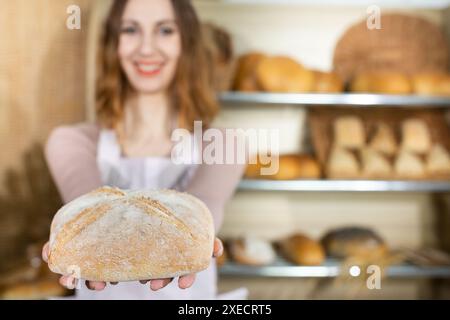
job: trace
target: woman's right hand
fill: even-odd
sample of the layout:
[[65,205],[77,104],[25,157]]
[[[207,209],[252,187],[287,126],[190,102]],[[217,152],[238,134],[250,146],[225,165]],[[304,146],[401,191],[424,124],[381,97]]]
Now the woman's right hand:
[[[72,290],[76,288],[79,280],[72,276],[61,276],[59,280],[59,283],[63,286],[67,288]],[[107,284],[105,282],[86,281],[85,284],[88,289],[98,291],[104,290]],[[49,245],[48,241],[44,246],[42,252],[42,259],[48,264]],[[116,285],[118,283],[111,283],[112,285]]]

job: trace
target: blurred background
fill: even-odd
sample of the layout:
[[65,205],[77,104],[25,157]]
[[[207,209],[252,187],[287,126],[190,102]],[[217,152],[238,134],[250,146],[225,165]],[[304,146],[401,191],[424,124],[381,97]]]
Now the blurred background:
[[[228,127],[278,129],[280,133],[280,173],[270,177],[258,177],[260,164],[249,166],[244,179],[226,210],[226,220],[219,234],[226,242],[226,258],[220,260],[220,291],[246,286],[253,299],[450,299],[450,135],[448,110],[450,106],[449,46],[450,34],[450,1],[353,1],[193,0],[204,25],[205,47],[213,59],[217,90],[223,109],[215,125]],[[0,297],[6,299],[26,298],[37,299],[70,294],[62,289],[40,259],[40,251],[48,236],[50,221],[62,203],[45,164],[42,148],[51,130],[58,125],[95,120],[94,102],[96,49],[103,18],[110,4],[110,0],[0,0],[0,138],[3,148],[0,163]],[[77,4],[81,10],[81,30],[70,30],[66,27],[67,7]],[[381,268],[381,290],[367,286],[367,268],[370,264]],[[359,266],[360,276],[350,276],[350,266]],[[380,22],[381,29],[368,29],[369,25]]]

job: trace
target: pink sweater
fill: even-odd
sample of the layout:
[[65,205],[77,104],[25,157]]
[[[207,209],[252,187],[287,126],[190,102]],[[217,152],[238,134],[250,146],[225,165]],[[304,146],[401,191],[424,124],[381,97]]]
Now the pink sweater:
[[[52,175],[64,202],[68,202],[103,185],[99,169],[97,165],[97,150],[100,128],[94,124],[83,123],[77,125],[60,127],[54,130],[49,137],[45,150],[46,158]],[[245,165],[211,165],[201,164],[196,172],[189,185],[185,191],[201,199],[209,208],[213,215],[216,231],[220,229],[223,220],[224,208],[226,203],[232,196],[240,180],[245,169]]]

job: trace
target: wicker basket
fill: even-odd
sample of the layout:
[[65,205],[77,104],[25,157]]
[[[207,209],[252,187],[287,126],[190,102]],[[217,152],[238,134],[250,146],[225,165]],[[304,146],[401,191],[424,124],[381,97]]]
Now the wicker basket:
[[446,37],[439,27],[422,18],[398,14],[386,14],[381,16],[381,29],[368,30],[365,20],[351,27],[338,42],[334,55],[334,70],[347,82],[359,72],[382,71],[402,72],[408,74],[431,71],[447,71],[449,66],[449,50]]

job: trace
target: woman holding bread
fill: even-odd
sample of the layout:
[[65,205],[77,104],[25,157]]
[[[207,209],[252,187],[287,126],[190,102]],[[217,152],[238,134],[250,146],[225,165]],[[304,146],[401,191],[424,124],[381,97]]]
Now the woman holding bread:
[[[171,134],[174,129],[183,128],[192,132],[195,121],[202,121],[205,128],[209,127],[218,110],[202,43],[199,21],[189,0],[115,0],[106,21],[101,47],[97,91],[97,124],[86,123],[58,128],[53,131],[46,145],[46,155],[50,170],[65,203],[104,185],[128,189],[175,189],[194,195],[203,201],[212,213],[216,231],[221,227],[224,205],[231,197],[244,171],[244,165],[174,164],[171,160],[172,141]],[[77,293],[78,298],[89,299],[216,299],[216,275],[215,262],[211,259],[210,267],[201,273],[178,277],[178,281],[166,279],[108,284],[104,282],[87,282]],[[66,286],[74,286],[75,278],[62,276],[60,282]],[[213,256],[221,255],[222,247],[220,241],[216,239]],[[48,258],[49,249],[47,244],[43,250],[44,259]],[[200,156],[198,144],[193,151],[193,157]]]

